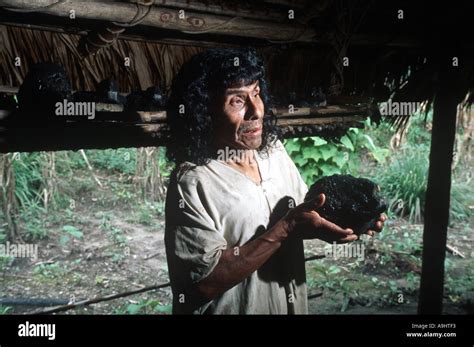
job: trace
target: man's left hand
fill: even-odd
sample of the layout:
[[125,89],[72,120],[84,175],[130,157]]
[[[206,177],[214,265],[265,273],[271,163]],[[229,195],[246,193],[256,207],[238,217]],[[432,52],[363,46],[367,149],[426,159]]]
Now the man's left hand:
[[375,225],[374,229],[369,230],[365,233],[368,234],[369,236],[373,236],[377,233],[380,233],[382,230],[384,226],[384,222],[386,221],[387,217],[385,214],[381,214]]

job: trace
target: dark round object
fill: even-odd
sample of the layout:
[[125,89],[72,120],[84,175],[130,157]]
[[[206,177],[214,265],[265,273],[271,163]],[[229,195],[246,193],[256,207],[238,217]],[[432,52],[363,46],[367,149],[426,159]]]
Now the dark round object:
[[325,204],[317,210],[322,217],[338,225],[343,228],[351,228],[358,235],[374,228],[376,222],[381,214],[387,210],[387,205],[385,201],[379,194],[380,188],[376,183],[364,178],[356,178],[350,175],[335,175],[321,178],[313,184],[306,195],[305,200],[306,201],[316,198],[319,194],[324,193],[326,198]]
[[64,68],[60,65],[53,63],[39,63],[32,66],[25,78],[19,90],[18,97],[20,111],[44,111],[53,114],[56,102],[61,102],[70,98],[72,93],[71,84]]
[[130,111],[155,111],[163,109],[166,105],[167,100],[165,95],[161,92],[160,88],[156,86],[153,86],[144,91],[140,91],[131,93],[127,98],[126,109]]

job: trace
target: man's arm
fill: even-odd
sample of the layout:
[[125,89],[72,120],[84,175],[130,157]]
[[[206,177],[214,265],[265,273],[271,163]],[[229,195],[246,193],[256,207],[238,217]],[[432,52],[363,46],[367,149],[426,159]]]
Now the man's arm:
[[326,241],[344,243],[356,240],[357,236],[349,229],[345,230],[319,216],[315,209],[323,205],[326,198],[322,195],[317,199],[301,204],[293,209],[264,234],[241,247],[227,249],[223,251],[217,264],[211,273],[196,284],[196,289],[200,296],[208,300],[214,299],[242,281],[263,265],[280,247],[290,234],[296,233],[296,237],[307,238],[319,238]]

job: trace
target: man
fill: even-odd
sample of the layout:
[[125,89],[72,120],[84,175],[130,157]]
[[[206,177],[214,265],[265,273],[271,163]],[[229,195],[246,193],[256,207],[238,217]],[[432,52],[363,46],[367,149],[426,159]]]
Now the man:
[[[352,230],[345,230],[319,216],[316,209],[324,204],[324,195],[313,201],[303,203],[307,188],[276,134],[273,119],[264,115],[269,106],[263,66],[253,51],[230,49],[212,49],[194,56],[181,70],[174,82],[168,109],[171,137],[173,141],[168,150],[168,155],[177,165],[169,186],[166,205],[166,223],[165,240],[169,272],[173,294],[173,313],[203,314],[270,314],[307,313],[307,298],[303,244],[304,238],[317,238],[330,242],[349,243],[357,239]],[[377,232],[382,229],[384,216],[377,224]]]

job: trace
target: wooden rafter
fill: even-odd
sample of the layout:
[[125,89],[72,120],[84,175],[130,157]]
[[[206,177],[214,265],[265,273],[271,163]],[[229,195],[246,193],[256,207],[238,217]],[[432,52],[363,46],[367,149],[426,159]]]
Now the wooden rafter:
[[[140,19],[140,25],[180,31],[189,34],[207,34],[230,35],[280,41],[310,42],[316,37],[316,33],[313,29],[295,22],[279,23],[239,17],[237,13],[235,16],[228,16],[197,12],[189,10],[181,18],[178,10],[158,6],[154,6],[147,15]],[[82,1],[59,2],[56,6],[43,7],[52,3],[39,0],[34,1],[28,0],[0,0],[0,7],[11,8],[17,10],[30,10],[37,7],[36,12],[69,19],[72,10],[75,14],[76,18],[125,23],[129,23],[137,15],[137,10],[134,4],[118,2]]]

